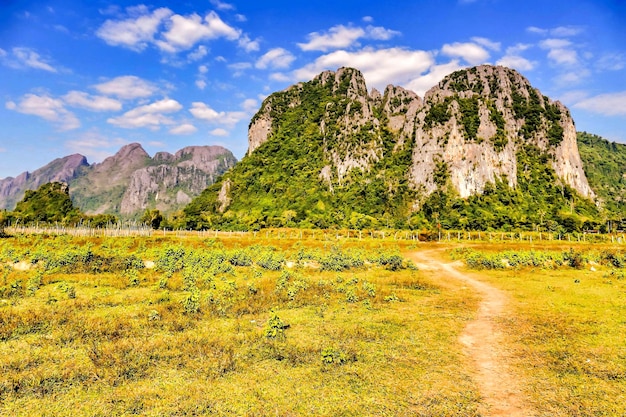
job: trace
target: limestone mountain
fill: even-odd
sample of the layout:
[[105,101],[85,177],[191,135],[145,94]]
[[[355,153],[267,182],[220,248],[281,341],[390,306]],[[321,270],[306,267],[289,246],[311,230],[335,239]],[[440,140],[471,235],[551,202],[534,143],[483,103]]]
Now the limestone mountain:
[[503,67],[484,65],[452,73],[428,91],[423,99],[413,92],[389,85],[383,93],[373,90],[369,93],[362,74],[357,69],[341,68],[335,72],[325,71],[310,81],[297,84],[267,97],[249,125],[249,149],[242,161],[185,208],[186,227],[256,228],[265,226],[362,227],[382,226],[416,227],[443,222],[446,227],[475,229],[553,227],[576,228],[598,215],[592,200],[595,195],[588,183],[578,151],[574,124],[567,107],[543,95],[516,71]]
[[88,166],[87,159],[82,155],[75,154],[65,157],[56,159],[43,167],[31,172],[25,172],[14,178],[8,177],[0,180],[0,209],[5,209],[12,210],[16,205],[24,196],[26,190],[36,190],[42,185],[52,182],[57,182],[68,183],[75,178],[82,167]]
[[139,144],[133,143],[123,147],[114,155],[99,163],[89,165],[83,155],[74,155],[59,159],[32,173],[25,173],[14,179],[10,178],[0,181],[0,207],[11,210],[23,196],[25,191],[37,189],[40,185],[54,181],[69,184],[69,193],[74,205],[83,212],[90,214],[111,214],[125,218],[138,217],[147,209],[157,209],[166,213],[181,209],[218,177],[237,162],[231,152],[221,146],[195,146],[183,148],[174,154],[159,152],[152,159]]

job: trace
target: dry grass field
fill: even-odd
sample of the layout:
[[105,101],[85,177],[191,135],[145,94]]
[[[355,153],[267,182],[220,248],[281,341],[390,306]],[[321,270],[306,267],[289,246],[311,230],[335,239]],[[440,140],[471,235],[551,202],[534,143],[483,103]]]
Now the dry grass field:
[[[578,244],[574,247],[538,246],[522,245],[486,244],[470,247],[376,239],[330,240],[256,237],[203,238],[169,236],[132,238],[19,235],[0,239],[0,416],[182,416],[195,415],[288,416],[490,416],[482,389],[460,338],[468,324],[479,316],[481,295],[453,275],[412,263],[414,253],[435,248],[436,259],[507,293],[509,301],[497,324],[515,376],[520,377],[529,409],[539,416],[574,416],[625,415],[626,369],[626,285],[623,248]],[[483,260],[504,252],[506,261]],[[537,261],[516,262],[514,253]]]

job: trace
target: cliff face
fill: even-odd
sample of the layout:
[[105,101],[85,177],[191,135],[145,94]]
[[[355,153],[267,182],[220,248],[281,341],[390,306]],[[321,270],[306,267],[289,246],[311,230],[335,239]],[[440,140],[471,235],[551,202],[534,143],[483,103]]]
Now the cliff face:
[[218,177],[235,164],[236,160],[230,151],[220,146],[193,146],[182,149],[174,154],[159,152],[152,159],[138,143],[132,143],[123,147],[114,155],[99,163],[89,165],[85,157],[77,154],[56,160],[32,173],[26,172],[15,178],[8,178],[0,181],[0,208],[13,209],[16,203],[22,199],[25,191],[38,189],[41,185],[50,182],[60,182],[69,184],[70,192],[74,205],[87,214],[105,213],[129,217],[139,215],[148,208],[169,212],[182,208]]
[[[312,98],[311,85],[320,92],[324,87],[332,92],[326,103],[324,115],[316,122],[324,139],[324,156],[328,163],[318,173],[331,190],[352,170],[369,171],[373,164],[401,149],[409,141],[412,147],[412,162],[406,174],[412,188],[426,197],[438,188],[438,178],[446,178],[462,198],[482,193],[486,184],[504,180],[510,187],[516,187],[518,180],[517,156],[522,147],[533,146],[550,156],[551,165],[562,183],[571,187],[584,197],[593,198],[594,194],[587,182],[578,151],[574,123],[567,108],[559,102],[554,102],[531,86],[527,79],[515,71],[504,67],[485,65],[452,73],[426,93],[423,100],[414,93],[400,87],[388,86],[382,95],[375,89],[368,95],[364,79],[359,71],[347,68],[322,73],[309,83],[301,83],[267,98],[249,126],[249,155],[276,134],[287,109],[304,105]],[[390,136],[393,143],[391,152],[387,149]]]
[[551,165],[562,182],[576,190],[582,196],[592,198],[594,194],[587,182],[578,151],[574,123],[567,108],[559,102],[554,102],[532,87],[528,80],[515,71],[502,67],[481,66],[453,73],[426,93],[423,107],[415,119],[416,143],[414,149],[410,178],[415,187],[421,187],[428,193],[434,191],[437,185],[433,177],[437,164],[445,164],[449,169],[451,182],[462,197],[483,193],[486,183],[494,183],[496,179],[504,180],[513,188],[517,183],[517,156],[521,147],[531,145],[550,155]]
[[209,185],[215,182],[216,178],[234,165],[236,160],[229,151],[219,146],[195,146],[181,149],[173,155],[166,153],[158,153],[153,160],[154,165],[142,168],[133,172],[128,186],[121,200],[120,209],[121,214],[133,214],[149,208],[154,208],[164,211],[180,208],[189,203],[196,196]]
[[88,166],[87,160],[83,155],[75,154],[62,158],[56,159],[45,166],[32,172],[25,172],[14,178],[10,177],[0,180],[0,209],[14,210],[15,206],[24,196],[26,190],[37,190],[41,185],[52,182],[57,182],[68,183],[79,175],[81,168]]

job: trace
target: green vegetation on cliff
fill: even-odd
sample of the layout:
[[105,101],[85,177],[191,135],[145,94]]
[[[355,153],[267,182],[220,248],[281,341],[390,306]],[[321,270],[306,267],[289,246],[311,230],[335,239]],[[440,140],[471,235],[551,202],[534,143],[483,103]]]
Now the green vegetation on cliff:
[[584,170],[590,185],[597,195],[598,199],[610,218],[626,218],[626,144],[611,142],[598,136],[585,132],[578,132],[577,139],[580,154],[584,164]]

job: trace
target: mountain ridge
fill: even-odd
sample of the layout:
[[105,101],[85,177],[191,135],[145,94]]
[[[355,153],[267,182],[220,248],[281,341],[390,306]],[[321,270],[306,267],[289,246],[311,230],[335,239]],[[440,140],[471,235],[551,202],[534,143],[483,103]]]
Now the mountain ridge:
[[[137,217],[146,209],[158,209],[166,213],[180,209],[237,161],[231,152],[220,146],[190,146],[179,150],[173,154],[166,152],[158,152],[151,158],[139,143],[131,143],[121,147],[117,152],[98,163],[89,164],[85,155],[75,154],[57,159],[31,173],[27,171],[14,178],[8,177],[0,181],[0,209],[13,209],[19,200],[23,197],[26,190],[35,190],[45,183],[58,182],[69,184],[69,190],[72,200],[77,207],[88,214],[112,214],[125,217]],[[174,195],[170,192],[175,188]]]
[[[462,208],[497,189],[498,198],[520,201],[520,189],[529,192],[526,213],[518,219],[506,220],[511,214],[499,213],[497,221],[484,227],[497,227],[500,223],[529,228],[544,222],[544,216],[559,224],[572,223],[564,218],[574,199],[579,210],[576,214],[579,224],[595,214],[594,194],[584,173],[576,142],[576,131],[569,111],[564,105],[545,96],[516,71],[503,67],[484,65],[451,73],[427,92],[423,99],[413,92],[389,85],[382,94],[374,89],[369,94],[362,74],[354,68],[340,68],[336,71],[324,71],[308,82],[302,82],[267,97],[249,124],[249,148],[245,157],[216,184],[210,187],[185,208],[186,227],[253,228],[271,226],[329,227],[337,226],[362,228],[379,223],[408,227],[437,223],[434,217],[447,216],[451,227],[479,227],[476,206]],[[535,214],[537,210],[550,212],[549,216]],[[503,210],[515,210],[502,203]]]

